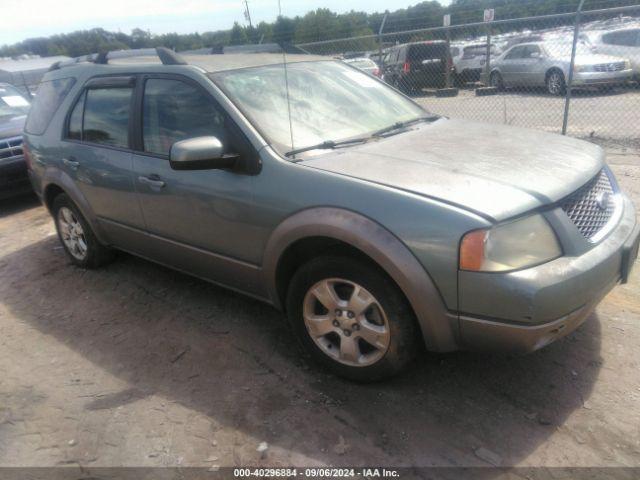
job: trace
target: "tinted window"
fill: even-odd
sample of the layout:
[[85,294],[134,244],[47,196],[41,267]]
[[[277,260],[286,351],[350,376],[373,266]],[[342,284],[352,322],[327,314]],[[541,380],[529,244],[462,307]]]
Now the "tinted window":
[[[477,46],[464,47],[464,58],[474,58],[480,56],[486,56],[486,45],[475,45]],[[496,47],[492,44],[490,48],[490,53],[494,56],[497,52]]]
[[636,30],[626,30],[609,33],[602,36],[604,43],[616,45],[627,46],[636,46],[638,43],[638,36],[640,31]]
[[531,45],[526,47],[524,54],[524,58],[532,58],[536,56],[541,56],[541,52],[540,48],[536,45]]
[[446,54],[446,44],[418,44],[416,45],[411,45],[409,52],[409,61],[419,61],[427,59],[445,58]]
[[43,134],[56,111],[68,93],[75,82],[74,78],[66,78],[43,82],[38,87],[36,97],[32,105],[25,127],[25,131],[32,134],[39,135]]
[[505,59],[516,59],[523,58],[524,52],[526,47],[515,47],[506,55]]
[[84,110],[84,106],[86,94],[84,92],[77,102],[69,118],[69,125],[68,129],[67,138],[78,140],[82,140],[82,123]]
[[82,137],[84,141],[101,144],[122,147],[128,147],[128,127],[132,88],[104,88],[87,90],[86,94]]
[[178,141],[190,138],[205,136],[215,136],[221,141],[223,145],[227,146],[225,124],[225,118],[212,98],[200,89],[181,81],[164,79],[149,79],[145,85],[143,115],[143,134],[145,151],[157,154],[168,155],[172,144]]

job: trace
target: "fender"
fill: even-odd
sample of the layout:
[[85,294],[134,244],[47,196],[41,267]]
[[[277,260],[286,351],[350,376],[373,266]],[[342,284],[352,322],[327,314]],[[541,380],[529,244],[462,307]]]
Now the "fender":
[[104,245],[109,245],[110,243],[107,237],[96,220],[95,214],[84,196],[71,177],[61,169],[53,167],[47,167],[43,174],[42,183],[42,197],[44,202],[47,189],[53,185],[59,187],[67,194],[80,210],[83,216],[89,224],[97,239]]
[[284,220],[272,233],[265,248],[262,275],[272,302],[276,307],[282,307],[276,285],[276,273],[280,259],[287,248],[295,242],[304,238],[322,236],[342,241],[360,250],[378,264],[396,283],[404,293],[417,317],[426,347],[432,351],[449,351],[458,349],[455,339],[457,335],[457,317],[448,314],[440,295],[428,273],[403,243],[389,231],[369,218],[348,210],[322,207],[303,210]]

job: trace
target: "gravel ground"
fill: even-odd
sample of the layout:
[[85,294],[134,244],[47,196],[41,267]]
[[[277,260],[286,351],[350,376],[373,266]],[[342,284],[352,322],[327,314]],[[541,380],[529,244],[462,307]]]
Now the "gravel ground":
[[[0,204],[0,466],[81,466],[84,472],[98,466],[284,466],[289,465],[490,466],[640,466],[640,267],[635,270],[630,283],[616,288],[582,327],[568,337],[534,354],[520,357],[458,353],[442,355],[424,354],[409,373],[386,383],[360,386],[332,377],[301,360],[295,342],[281,315],[266,305],[125,254],[102,271],[84,271],[71,266],[58,243],[50,217],[33,198],[22,198]],[[609,157],[622,185],[640,206],[640,158],[616,149]]]

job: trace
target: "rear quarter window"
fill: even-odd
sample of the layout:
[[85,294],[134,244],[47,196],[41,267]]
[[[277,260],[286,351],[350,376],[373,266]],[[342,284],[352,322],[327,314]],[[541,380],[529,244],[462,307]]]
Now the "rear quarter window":
[[25,131],[30,134],[41,135],[45,132],[55,113],[71,89],[75,82],[75,78],[66,78],[42,82],[39,86],[36,93],[36,97],[32,104],[25,126]]

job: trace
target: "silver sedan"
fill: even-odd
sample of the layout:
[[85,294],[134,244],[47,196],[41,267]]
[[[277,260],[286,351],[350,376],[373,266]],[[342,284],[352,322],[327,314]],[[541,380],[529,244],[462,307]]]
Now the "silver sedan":
[[[490,84],[500,89],[511,86],[520,87],[546,87],[549,93],[553,95],[562,95],[566,90],[566,85],[570,67],[571,50],[572,44],[564,42],[532,42],[515,45],[498,57],[492,67],[490,78]],[[593,53],[589,48],[582,44],[578,44],[577,49],[573,80],[573,86],[609,86],[619,84],[623,84],[632,77],[633,73],[629,60],[623,58]]]

